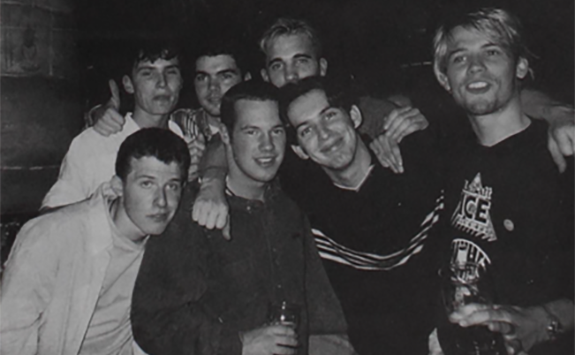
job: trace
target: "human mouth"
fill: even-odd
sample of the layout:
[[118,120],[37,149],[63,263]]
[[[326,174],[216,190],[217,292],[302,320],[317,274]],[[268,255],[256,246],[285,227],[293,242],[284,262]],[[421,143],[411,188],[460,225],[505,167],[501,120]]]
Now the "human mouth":
[[169,95],[156,95],[154,98],[155,101],[167,102],[171,101],[171,96]]
[[158,213],[156,214],[147,215],[149,216],[147,217],[156,223],[164,223],[168,220],[169,214],[167,213]]
[[327,154],[337,151],[343,142],[343,140],[344,139],[340,138],[331,143],[326,145],[321,149],[322,153]]
[[485,81],[475,81],[468,83],[466,86],[467,91],[471,92],[472,93],[483,93],[489,90],[491,86],[492,85]]
[[255,158],[256,163],[261,166],[264,167],[268,167],[275,166],[277,158],[274,156],[272,157],[265,157]]

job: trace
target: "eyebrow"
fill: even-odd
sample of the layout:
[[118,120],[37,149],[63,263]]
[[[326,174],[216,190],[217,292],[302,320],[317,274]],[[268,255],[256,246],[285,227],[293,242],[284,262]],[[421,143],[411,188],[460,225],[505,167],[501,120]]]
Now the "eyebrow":
[[[325,112],[333,108],[333,107],[328,105],[319,112],[318,116],[322,116]],[[301,123],[295,127],[296,130],[300,128],[302,126],[307,124],[307,121]]]
[[[297,53],[291,57],[296,59],[300,58],[305,58],[312,59],[312,56],[308,54],[304,53]],[[283,62],[283,59],[279,58],[274,58],[268,62],[268,66],[274,63],[279,62]]]

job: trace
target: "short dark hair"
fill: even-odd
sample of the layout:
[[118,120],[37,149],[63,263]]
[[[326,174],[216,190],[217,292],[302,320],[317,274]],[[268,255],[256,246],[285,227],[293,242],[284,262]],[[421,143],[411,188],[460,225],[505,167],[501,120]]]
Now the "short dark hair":
[[279,101],[279,89],[267,82],[251,81],[244,81],[234,86],[223,96],[221,106],[221,121],[226,127],[231,134],[233,130],[236,118],[235,105],[239,100],[262,101],[272,101],[278,103]]
[[147,61],[154,62],[159,59],[170,60],[177,57],[181,65],[183,61],[183,53],[181,50],[180,42],[176,39],[153,38],[151,39],[142,39],[132,40],[126,44],[125,49],[126,53],[123,68],[124,72],[123,75],[131,75],[133,70],[140,62]]
[[131,163],[133,159],[139,159],[143,157],[153,157],[166,164],[174,162],[180,167],[183,182],[187,181],[188,172],[190,164],[190,154],[187,145],[184,140],[174,133],[167,129],[157,128],[144,128],[127,137],[121,145],[117,155],[115,166],[116,175],[124,182],[131,171]]
[[336,78],[332,78],[316,76],[305,78],[296,83],[289,83],[280,89],[280,97],[279,106],[281,119],[286,126],[287,137],[289,144],[297,144],[295,128],[291,124],[287,115],[290,104],[298,98],[307,94],[312,91],[317,90],[324,92],[330,106],[340,108],[348,112],[351,110],[352,105],[357,104],[357,99],[348,88],[342,80]]
[[197,49],[194,52],[194,67],[197,60],[204,56],[211,57],[222,55],[227,55],[233,58],[242,76],[249,72],[247,61],[248,62],[244,48],[245,48],[238,40],[230,38],[223,38],[218,36],[207,41]]

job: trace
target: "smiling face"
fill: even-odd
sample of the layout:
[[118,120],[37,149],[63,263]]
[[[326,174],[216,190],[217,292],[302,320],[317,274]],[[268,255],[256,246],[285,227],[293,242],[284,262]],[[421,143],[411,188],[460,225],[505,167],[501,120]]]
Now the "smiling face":
[[179,59],[177,57],[167,60],[159,58],[152,62],[148,60],[141,61],[133,68],[131,76],[124,76],[123,81],[124,86],[127,92],[134,95],[135,101],[134,116],[137,117],[142,114],[149,116],[161,116],[169,114],[177,104],[182,84],[182,80],[179,63]]
[[487,115],[502,110],[513,99],[518,97],[518,79],[524,78],[528,71],[527,61],[523,58],[515,59],[508,49],[501,45],[497,39],[474,29],[469,29],[459,26],[452,30],[450,40],[447,46],[447,65],[446,72],[442,73],[436,70],[436,75],[441,85],[451,93],[456,102],[470,114],[476,116]]
[[285,130],[280,119],[278,105],[273,101],[261,101],[242,99],[235,102],[235,121],[229,142],[233,156],[233,161],[230,165],[229,179],[236,185],[251,186],[262,186],[273,179],[276,175],[280,165],[283,160],[286,140]]
[[310,158],[324,169],[336,171],[343,170],[352,165],[358,148],[358,136],[355,129],[361,121],[361,115],[357,107],[353,106],[349,113],[340,108],[330,106],[325,92],[318,90],[313,90],[294,100],[288,107],[287,114],[290,122],[296,129],[298,145],[295,149],[297,154],[304,159]]
[[233,57],[229,55],[223,54],[214,56],[203,56],[197,59],[196,64],[196,70],[194,82],[195,90],[200,105],[211,115],[215,117],[220,116],[220,112],[221,100],[223,96],[229,89],[242,81],[242,75]]
[[131,169],[123,182],[117,175],[113,181],[116,192],[121,195],[117,212],[114,218],[117,227],[124,235],[135,241],[149,235],[157,235],[162,233],[174,216],[180,200],[183,182],[180,167],[176,162],[167,164],[150,155],[138,159],[132,158],[131,163]]
[[266,68],[261,73],[264,80],[279,88],[289,83],[294,83],[304,78],[318,75],[325,76],[327,69],[327,61],[323,58],[317,58],[311,40],[306,34],[300,33],[301,34],[281,35],[275,38],[268,43],[265,49],[266,57]]

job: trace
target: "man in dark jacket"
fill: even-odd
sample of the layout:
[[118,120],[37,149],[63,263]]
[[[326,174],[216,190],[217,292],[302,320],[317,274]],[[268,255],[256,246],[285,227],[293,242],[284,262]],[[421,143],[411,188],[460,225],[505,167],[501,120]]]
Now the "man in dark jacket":
[[[348,354],[354,351],[346,340],[346,325],[342,310],[325,274],[306,219],[300,210],[281,190],[275,180],[278,169],[283,159],[286,139],[284,126],[280,120],[275,87],[270,84],[245,82],[227,92],[222,102],[223,139],[226,145],[229,168],[226,191],[231,213],[232,232],[236,237],[229,241],[222,239],[220,231],[209,231],[192,222],[189,209],[182,208],[174,220],[173,226],[155,243],[150,244],[144,258],[134,292],[132,319],[135,339],[144,350],[151,354],[302,354],[313,353]],[[299,321],[288,323],[269,319],[269,307],[283,302],[295,305],[299,310]],[[184,197],[189,203],[195,196],[190,189]],[[182,206],[191,206],[185,201]]]

